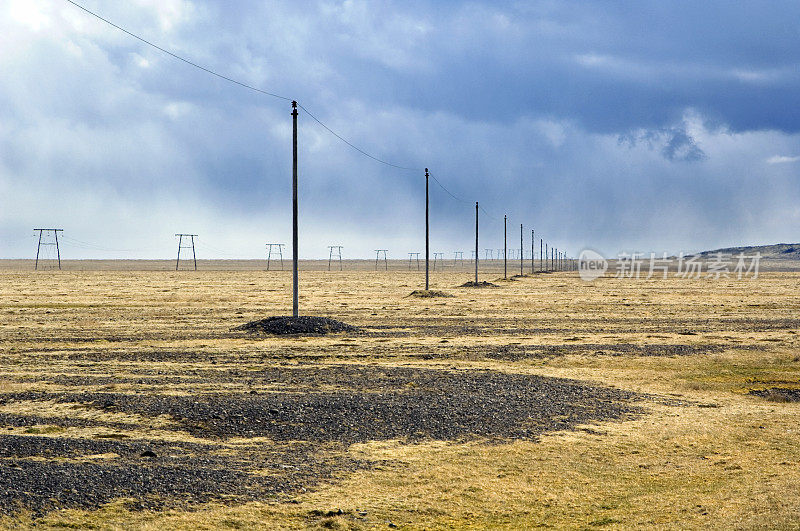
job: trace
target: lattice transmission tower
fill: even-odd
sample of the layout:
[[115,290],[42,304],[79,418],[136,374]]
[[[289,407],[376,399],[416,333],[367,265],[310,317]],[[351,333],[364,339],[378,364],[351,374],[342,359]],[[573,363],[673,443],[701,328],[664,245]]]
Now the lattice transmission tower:
[[[35,270],[38,270],[40,255],[41,250],[43,246],[46,247],[54,246],[56,250],[56,256],[59,270],[61,270],[60,250],[58,238],[58,233],[63,231],[63,229],[57,228],[37,228],[33,230],[39,232],[35,265]],[[46,238],[52,234],[53,241],[50,241]]]
[[[195,238],[199,235],[193,234],[187,234],[179,233],[174,235],[179,238],[177,255],[176,266],[176,271],[179,269],[181,249],[187,249],[191,248],[192,252],[193,262],[195,272],[197,269],[197,265],[195,247]],[[183,244],[184,238],[190,238],[190,244]]]
[[338,258],[340,269],[341,272],[342,268],[342,256],[341,251],[343,246],[338,245],[334,246],[328,246],[329,250],[329,254],[328,269],[330,272],[331,268],[331,263],[334,258]]
[[282,252],[282,248],[286,245],[281,243],[266,243],[267,251],[267,271],[271,270],[270,269],[270,265],[271,257],[273,253],[273,248],[277,249],[276,253],[280,260],[281,267],[281,271],[284,271]]

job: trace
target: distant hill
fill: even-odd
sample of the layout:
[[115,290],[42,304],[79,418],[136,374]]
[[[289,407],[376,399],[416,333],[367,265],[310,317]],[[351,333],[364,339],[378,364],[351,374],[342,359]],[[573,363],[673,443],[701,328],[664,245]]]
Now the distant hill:
[[756,253],[760,253],[762,258],[770,259],[791,260],[800,260],[800,243],[788,244],[783,243],[769,245],[734,247],[705,251],[698,254],[704,258],[719,253],[726,255],[737,255],[741,253],[748,255],[752,255]]

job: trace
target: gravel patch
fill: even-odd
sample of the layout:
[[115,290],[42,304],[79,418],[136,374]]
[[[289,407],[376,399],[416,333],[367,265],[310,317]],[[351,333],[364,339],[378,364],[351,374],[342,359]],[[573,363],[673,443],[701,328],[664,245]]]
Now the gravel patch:
[[334,319],[324,317],[306,316],[293,317],[289,316],[274,316],[264,319],[250,322],[235,328],[235,330],[275,335],[304,334],[321,335],[340,332],[356,332],[358,328]]
[[774,387],[762,390],[751,390],[749,394],[761,397],[769,401],[783,403],[796,402],[800,402],[800,389],[784,388]]
[[[119,498],[130,498],[133,510],[190,507],[212,501],[232,503],[284,497],[339,474],[375,464],[346,457],[351,443],[397,439],[409,442],[432,440],[454,441],[481,440],[499,442],[518,439],[535,440],[545,432],[570,429],[592,422],[631,419],[643,414],[643,408],[634,402],[647,398],[643,395],[564,379],[476,370],[451,370],[344,364],[327,366],[267,367],[261,370],[211,369],[196,374],[210,380],[240,380],[263,387],[259,390],[179,396],[148,393],[28,391],[0,394],[0,403],[11,407],[15,401],[78,404],[90,411],[138,414],[146,419],[165,415],[173,421],[159,427],[177,434],[187,432],[207,443],[129,439],[124,429],[102,438],[73,438],[59,435],[60,431],[51,427],[100,424],[93,421],[17,414],[0,417],[0,514],[12,514],[25,509],[36,516],[60,508],[94,508]],[[16,426],[46,425],[48,436],[20,434]],[[273,442],[227,445],[228,439],[264,437]]]
[[[299,490],[331,476],[333,470],[355,469],[366,465],[339,456],[335,463],[318,455],[308,446],[287,447],[278,451],[227,455],[214,455],[219,448],[213,445],[143,441],[125,442],[48,437],[0,435],[0,514],[13,514],[21,510],[31,511],[35,518],[51,510],[66,508],[96,508],[117,498],[132,498],[128,508],[155,510],[178,507],[188,508],[212,501],[231,503],[270,499]],[[249,472],[259,469],[268,473],[254,474]]]
[[758,345],[724,344],[694,345],[682,344],[664,344],[642,345],[621,343],[609,344],[566,343],[557,345],[520,345],[484,346],[460,346],[456,348],[449,346],[440,346],[427,352],[409,356],[426,360],[441,359],[492,360],[515,361],[530,359],[542,359],[568,355],[609,356],[690,356],[721,352],[729,348],[756,350],[762,348]]
[[26,392],[6,397],[19,400],[55,400],[113,412],[134,413],[150,417],[166,414],[174,419],[176,427],[197,436],[223,439],[231,437],[267,437],[277,441],[334,442],[348,444],[373,440],[400,439],[419,440],[426,439],[453,440],[483,437],[506,439],[534,439],[546,431],[568,429],[577,424],[595,421],[624,419],[642,411],[630,402],[642,396],[620,390],[593,386],[570,380],[484,371],[456,371],[347,365],[303,370],[287,369],[252,375],[263,383],[281,383],[287,390],[255,394],[224,393],[189,396],[175,396],[111,393],[75,393],[57,394]]

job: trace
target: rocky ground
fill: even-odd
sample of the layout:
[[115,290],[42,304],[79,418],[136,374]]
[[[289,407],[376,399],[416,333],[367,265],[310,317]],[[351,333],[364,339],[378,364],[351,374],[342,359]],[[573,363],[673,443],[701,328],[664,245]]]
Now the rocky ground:
[[[55,376],[36,379],[75,391],[44,392],[28,391],[0,395],[0,407],[24,403],[30,408],[57,406],[59,411],[80,410],[127,414],[141,420],[141,425],[52,415],[3,414],[0,418],[0,465],[6,470],[0,477],[0,511],[10,514],[25,509],[37,514],[54,508],[97,506],[118,497],[130,498],[132,507],[147,508],[213,501],[237,502],[290,495],[335,473],[372,464],[342,457],[351,443],[379,440],[534,440],[544,432],[568,429],[594,421],[621,420],[642,414],[641,395],[564,379],[486,372],[351,365],[293,368],[269,367],[247,373],[248,392],[173,396],[160,393],[80,392],[80,388],[108,385],[109,378]],[[169,419],[161,428],[212,442],[197,444],[139,438],[125,433],[147,428],[150,419]],[[93,439],[51,436],[71,427],[91,428],[100,426],[114,431]],[[231,382],[232,375],[205,373],[196,379],[221,384]],[[233,438],[269,440],[267,444],[224,445]],[[148,377],[147,386],[168,386],[175,377]],[[51,437],[33,436],[42,425]],[[134,383],[140,380],[119,378],[116,383]]]

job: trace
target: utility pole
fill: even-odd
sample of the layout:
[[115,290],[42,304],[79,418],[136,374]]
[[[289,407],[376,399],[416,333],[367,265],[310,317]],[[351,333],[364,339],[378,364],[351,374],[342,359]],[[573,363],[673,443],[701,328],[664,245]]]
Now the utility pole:
[[328,246],[329,250],[329,254],[328,271],[332,270],[331,269],[331,264],[333,255],[333,251],[336,249],[340,267],[340,271],[342,271],[342,257],[341,252],[342,246]]
[[296,101],[292,101],[293,136],[292,171],[292,204],[293,226],[293,238],[292,242],[293,246],[293,294],[292,305],[293,317],[299,317],[299,282],[298,259],[299,255],[298,246],[298,160],[297,137],[297,120],[298,114]]
[[[179,242],[177,255],[176,266],[176,272],[179,268],[181,249],[184,248],[192,248],[194,266],[194,270],[197,271],[197,266],[195,248],[195,243],[194,238],[198,235],[194,234],[175,234],[175,236],[179,237]],[[182,245],[182,240],[184,237],[191,238],[191,242],[190,245]]]
[[35,264],[35,270],[38,270],[38,263],[41,245],[42,235],[42,231],[43,230],[39,229],[39,234],[37,246],[37,250]]
[[477,287],[478,281],[478,267],[479,233],[479,204],[476,200],[475,210],[476,214],[475,219],[475,283]]
[[550,265],[549,262],[550,261],[549,257],[548,244],[545,244],[545,266],[549,272]]
[[[33,230],[39,232],[35,265],[35,270],[38,270],[38,264],[40,253],[40,249],[42,245],[49,246],[47,245],[55,246],[57,253],[58,269],[61,270],[60,253],[60,249],[58,239],[58,232],[63,232],[63,229],[57,228],[39,228]],[[49,242],[42,243],[42,237],[44,231],[48,233],[52,232],[54,237],[54,243],[47,243]]]
[[507,279],[507,215],[504,215],[504,279]]
[[383,249],[380,249],[376,250],[376,256],[375,269],[377,272],[378,268],[379,258],[381,253],[383,253],[385,264],[385,270],[388,271],[388,266],[387,251],[389,250]]
[[520,276],[524,276],[523,266],[524,268],[524,262],[523,239],[523,224],[520,224],[520,257],[519,255],[520,261]]
[[532,232],[531,249],[531,274],[535,274],[535,268],[534,264],[535,260],[535,233],[533,229],[532,228],[531,234]]
[[416,252],[409,252],[409,270],[411,269],[412,259],[416,260],[417,269],[419,272],[420,266],[419,261],[419,257],[420,253]]
[[425,250],[425,290],[429,291],[429,175],[428,168],[425,168],[425,239],[426,243]]
[[271,255],[273,247],[277,247],[277,253],[280,257],[281,271],[283,268],[282,247],[285,245],[281,243],[267,243],[266,245],[268,249],[267,266],[267,270],[270,271],[270,265]]
[[433,268],[435,272],[436,268],[437,261],[441,262],[441,266],[439,267],[444,267],[444,253],[440,252],[434,252],[433,255],[434,255]]

